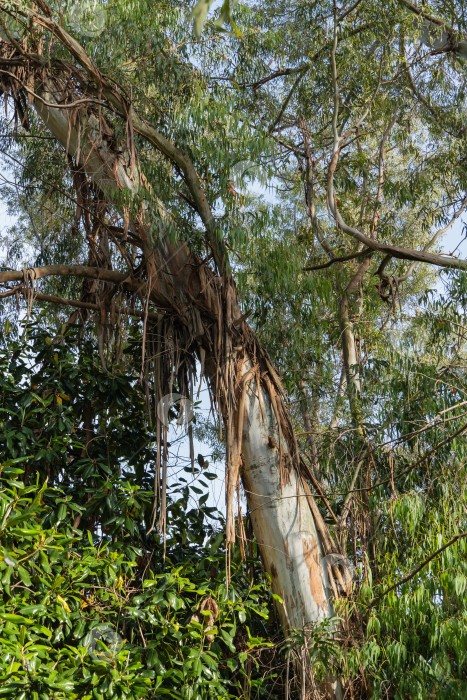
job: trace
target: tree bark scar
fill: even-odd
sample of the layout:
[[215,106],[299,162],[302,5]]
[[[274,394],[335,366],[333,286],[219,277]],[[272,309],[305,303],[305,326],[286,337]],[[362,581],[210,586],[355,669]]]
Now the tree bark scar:
[[289,571],[293,571],[293,562],[290,557],[288,543],[287,539],[283,537],[282,539],[286,561],[286,566]]
[[327,602],[325,596],[321,575],[321,568],[319,558],[319,553],[317,545],[314,538],[311,534],[306,535],[302,534],[302,542],[305,561],[309,572],[311,594],[318,607],[327,610]]

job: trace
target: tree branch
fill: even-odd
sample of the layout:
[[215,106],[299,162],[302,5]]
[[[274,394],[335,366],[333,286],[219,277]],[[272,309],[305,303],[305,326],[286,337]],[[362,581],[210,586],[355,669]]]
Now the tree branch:
[[375,251],[366,249],[364,250],[338,258],[334,258],[325,263],[314,266],[308,266],[303,268],[304,271],[312,271],[327,268],[336,263],[344,262],[350,260],[373,255]]
[[373,607],[376,602],[398,587],[409,581],[430,562],[446,549],[459,540],[467,536],[467,532],[463,532],[455,536],[447,543],[441,547],[426,559],[415,569],[405,577],[385,590],[384,592],[377,596],[369,603],[367,607]]
[[276,118],[269,128],[268,131],[269,134],[273,132],[275,128],[280,121],[291,99],[293,94],[298,86],[303,77],[304,77],[310,66],[310,64],[303,68],[300,72],[288,94]]
[[[32,9],[22,10],[23,16],[29,16],[32,20],[52,33],[71,54],[75,58],[95,84],[98,95],[105,98],[116,112],[128,122],[130,122],[133,129],[147,140],[172,162],[180,168],[197,208],[198,213],[205,227],[208,241],[214,255],[215,262],[221,274],[229,273],[229,265],[227,252],[222,239],[219,234],[218,227],[192,161],[187,155],[161,134],[151,125],[139,116],[131,103],[131,98],[123,95],[113,87],[107,76],[101,73],[98,67],[74,37],[52,19],[39,14]],[[57,109],[61,108],[61,104],[57,104]],[[5,4],[0,1],[0,8]]]
[[359,230],[347,225],[343,219],[337,207],[333,185],[333,173],[331,171],[329,181],[329,192],[328,201],[331,212],[341,230],[362,243],[372,250],[382,252],[390,255],[395,258],[421,262],[447,268],[467,270],[467,260],[458,259],[450,256],[445,257],[441,254],[435,254],[424,251],[418,251],[401,247],[384,244],[372,239]]
[[[139,281],[133,279],[126,274],[104,268],[100,268],[81,265],[58,264],[32,268],[28,268],[28,272],[32,273],[34,279],[40,279],[51,276],[74,276],[100,280],[116,284],[126,283],[132,289],[140,288],[147,283]],[[0,271],[0,283],[15,281],[24,281],[24,270],[18,271]]]
[[[467,195],[463,201],[460,208],[455,213],[451,219],[445,227],[437,231],[427,244],[424,246],[423,251],[427,252],[426,251],[435,244],[436,241],[450,229],[453,224],[461,214],[464,210],[467,205]],[[415,262],[411,263],[406,273],[396,279],[397,285],[407,280],[419,264],[419,262]]]
[[450,34],[460,33],[442,20],[430,14],[424,10],[418,7],[412,3],[408,0],[401,0],[402,4],[406,6],[410,11],[419,16],[422,17],[432,24],[440,27]]
[[424,455],[408,468],[386,479],[384,479],[370,486],[358,488],[346,492],[346,496],[351,493],[364,492],[369,492],[401,477],[406,475],[411,472],[419,466],[429,457],[435,453],[439,449],[453,440],[467,430],[467,423],[451,435],[450,435],[444,440],[435,445],[434,447],[427,451]]
[[[326,51],[332,44],[334,40],[330,39],[321,46],[317,50],[306,63],[296,67],[279,70],[253,83],[245,84],[244,87],[252,87],[254,90],[270,81],[280,77],[292,75],[308,70],[324,51]],[[341,40],[345,41],[347,39],[375,26],[375,22],[367,22],[358,26],[341,36]],[[355,6],[338,18],[338,22],[341,22],[345,17],[350,12],[354,9],[358,3],[355,3]]]
[[[51,295],[39,293],[35,293],[34,300],[44,301],[60,305],[70,306],[73,307],[100,311],[101,305],[97,304],[68,299]],[[156,321],[160,320],[160,314],[152,313],[150,312],[146,313],[142,311],[128,309],[121,307],[116,307],[114,311],[118,314],[128,315],[144,319],[150,319]]]

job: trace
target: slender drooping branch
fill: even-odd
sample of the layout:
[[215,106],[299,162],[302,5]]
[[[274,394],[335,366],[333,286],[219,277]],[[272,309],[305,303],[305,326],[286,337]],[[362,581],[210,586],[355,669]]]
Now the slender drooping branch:
[[313,271],[327,268],[334,264],[340,263],[356,259],[363,257],[368,257],[373,255],[375,251],[365,249],[355,253],[340,257],[337,257],[330,260],[328,262],[317,265],[304,267],[303,270],[306,271]]
[[435,558],[445,550],[461,539],[467,537],[467,532],[462,532],[454,537],[437,550],[406,576],[388,588],[368,603],[369,608],[374,606],[378,601],[389,593],[410,580]]
[[305,182],[305,200],[309,215],[312,229],[324,251],[330,260],[329,264],[335,261],[337,257],[332,247],[326,239],[322,232],[316,213],[314,173],[314,164],[309,144],[308,131],[307,126],[303,123],[301,124],[304,142],[306,165],[305,171],[306,175]]
[[446,116],[443,112],[443,110],[437,110],[421,92],[417,87],[413,76],[412,76],[405,52],[405,47],[403,37],[401,37],[401,52],[405,74],[411,89],[414,94],[445,132],[452,137],[461,137],[465,132],[467,128],[457,117],[452,114],[449,116],[455,121],[455,131],[448,125],[446,125]]
[[[262,78],[252,83],[244,84],[243,87],[250,87],[256,90],[260,87],[275,79],[292,75],[299,73],[306,73],[321,56],[324,53],[332,46],[333,39],[329,39],[317,49],[307,62],[295,67],[287,68],[275,71],[269,75]],[[343,41],[373,28],[376,23],[372,21],[369,21],[342,33],[340,39]],[[349,12],[346,12],[337,19],[339,23],[355,8],[351,8]]]
[[395,109],[391,120],[385,130],[382,137],[379,150],[378,173],[378,186],[375,207],[371,227],[371,236],[374,240],[376,233],[376,229],[380,214],[380,208],[382,200],[382,193],[384,182],[384,153],[387,140],[392,129],[398,117],[398,110]]
[[[96,311],[100,311],[102,306],[96,303],[86,302],[45,294],[38,292],[34,292],[34,300],[65,306],[70,306],[74,308]],[[120,306],[115,308],[115,313],[131,316],[145,320],[158,321],[160,318],[160,314],[149,312],[145,312],[134,309],[126,308]]]
[[295,91],[298,87],[302,79],[305,75],[308,70],[309,65],[303,68],[300,72],[293,84],[282,105],[277,116],[274,121],[268,129],[268,133],[272,133],[280,121]]

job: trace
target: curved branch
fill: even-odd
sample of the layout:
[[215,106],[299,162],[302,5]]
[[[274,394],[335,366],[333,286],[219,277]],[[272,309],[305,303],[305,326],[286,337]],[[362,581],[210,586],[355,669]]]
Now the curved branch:
[[[333,40],[329,39],[317,49],[307,62],[299,66],[278,70],[268,75],[253,83],[244,84],[243,87],[250,87],[256,90],[261,86],[274,79],[295,74],[304,71],[306,72],[320,56],[324,52],[332,46]],[[358,26],[341,36],[341,40],[345,40],[374,27],[376,23],[369,21]],[[337,19],[339,23],[356,7],[360,0],[354,6]]]
[[[402,247],[389,245],[381,243],[367,236],[361,231],[347,224],[344,220],[337,207],[333,183],[333,161],[330,167],[330,172],[328,186],[328,205],[335,220],[340,229],[368,247],[372,250],[385,253],[395,258],[425,263],[447,268],[467,270],[467,260],[426,252],[425,250],[419,251]],[[333,160],[336,161],[336,153]]]

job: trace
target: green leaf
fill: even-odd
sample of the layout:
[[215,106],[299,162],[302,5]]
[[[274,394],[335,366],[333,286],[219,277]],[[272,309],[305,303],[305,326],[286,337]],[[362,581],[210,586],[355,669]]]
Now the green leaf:
[[20,577],[22,581],[27,587],[31,586],[31,580],[28,572],[23,566],[19,565],[17,570]]
[[206,20],[209,9],[215,0],[198,0],[191,13],[190,17],[193,21],[194,31],[196,37],[199,38],[201,37],[203,27]]

